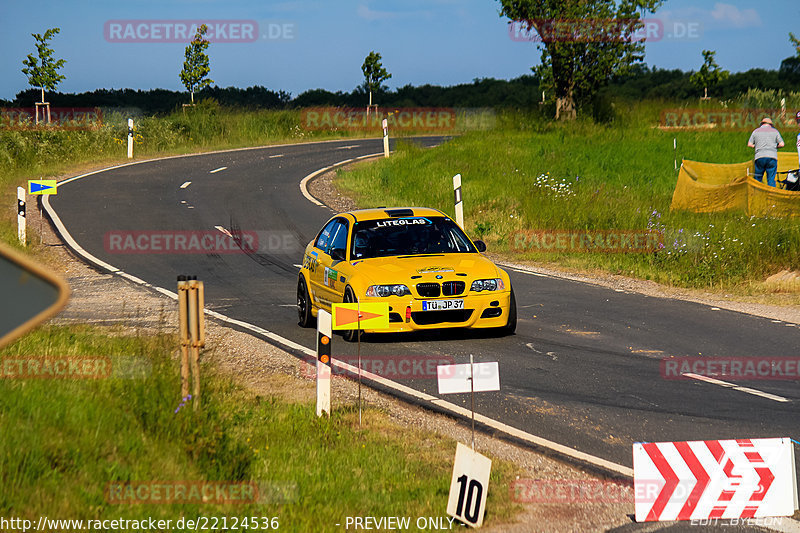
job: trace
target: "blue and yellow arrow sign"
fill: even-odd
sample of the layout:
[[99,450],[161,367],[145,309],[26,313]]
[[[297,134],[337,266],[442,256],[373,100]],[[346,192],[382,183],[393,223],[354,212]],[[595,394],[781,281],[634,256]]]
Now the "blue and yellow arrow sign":
[[332,309],[332,330],[369,329],[388,329],[389,325],[389,308],[388,304],[376,303],[348,303],[344,304],[333,304]]
[[29,180],[28,185],[28,193],[32,195],[57,194],[57,180]]

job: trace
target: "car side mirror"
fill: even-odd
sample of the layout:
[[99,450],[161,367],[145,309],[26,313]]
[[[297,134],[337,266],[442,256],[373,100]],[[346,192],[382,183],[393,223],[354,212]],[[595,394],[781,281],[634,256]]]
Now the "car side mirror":
[[487,248],[485,243],[481,240],[477,240],[473,241],[476,247],[479,252],[485,252]]
[[330,251],[330,255],[333,260],[338,261],[344,261],[345,259],[345,249],[339,248],[332,248]]

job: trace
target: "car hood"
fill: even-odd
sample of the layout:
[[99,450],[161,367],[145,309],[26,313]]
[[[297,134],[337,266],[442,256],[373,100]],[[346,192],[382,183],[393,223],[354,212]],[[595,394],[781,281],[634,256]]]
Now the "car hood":
[[[476,279],[500,277],[498,269],[491,261],[476,253],[460,253],[458,254],[431,254],[411,256],[398,256],[375,258],[353,261],[354,270],[368,279],[374,284],[415,283],[423,281],[450,280],[459,280],[470,281]],[[458,276],[463,273],[467,276]]]

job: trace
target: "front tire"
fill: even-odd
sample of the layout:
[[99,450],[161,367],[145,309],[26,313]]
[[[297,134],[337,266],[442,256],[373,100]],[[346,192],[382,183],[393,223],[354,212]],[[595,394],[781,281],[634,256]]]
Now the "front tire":
[[298,323],[301,327],[306,328],[313,326],[314,318],[312,312],[312,306],[309,293],[307,287],[304,276],[301,274],[298,281],[297,296],[297,306],[299,319]]
[[[343,330],[342,335],[343,339],[347,342],[356,342],[358,339],[359,330],[356,329],[352,330]],[[356,303],[357,301],[354,293],[349,285],[345,291],[343,301],[343,303]]]
[[509,312],[507,323],[504,327],[500,328],[503,335],[511,335],[515,333],[517,321],[517,313],[515,295],[512,287],[510,295]]

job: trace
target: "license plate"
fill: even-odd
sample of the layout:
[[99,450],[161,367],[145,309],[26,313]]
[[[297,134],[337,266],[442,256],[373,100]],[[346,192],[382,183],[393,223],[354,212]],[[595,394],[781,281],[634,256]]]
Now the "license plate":
[[422,310],[425,311],[436,310],[464,309],[464,299],[452,299],[450,300],[440,300],[422,301]]

